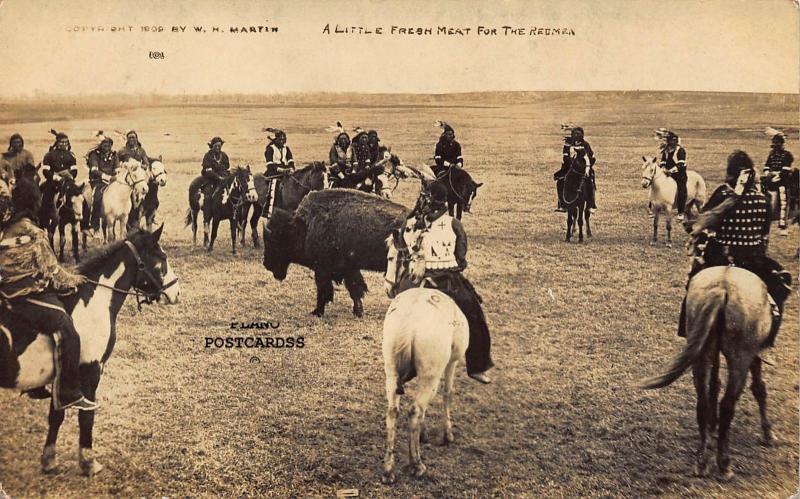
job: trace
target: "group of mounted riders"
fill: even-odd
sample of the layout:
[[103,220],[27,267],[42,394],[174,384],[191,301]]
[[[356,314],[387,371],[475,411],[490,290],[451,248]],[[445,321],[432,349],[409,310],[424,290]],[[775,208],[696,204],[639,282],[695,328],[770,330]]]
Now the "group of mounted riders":
[[[65,310],[61,297],[75,292],[78,286],[85,282],[85,278],[66,269],[59,264],[46,230],[39,226],[39,216],[43,202],[55,203],[65,182],[74,182],[78,174],[77,162],[67,134],[50,130],[55,139],[37,170],[32,153],[24,148],[24,140],[20,134],[12,135],[8,149],[0,161],[0,313],[10,313],[15,318],[28,324],[32,330],[53,335],[56,346],[54,363],[56,371],[52,397],[56,409],[76,408],[82,410],[95,410],[98,404],[83,396],[79,379],[80,339],[70,316]],[[126,145],[118,151],[113,150],[113,139],[98,133],[98,143],[86,155],[89,180],[94,190],[91,206],[91,232],[99,231],[102,194],[114,177],[121,162],[132,158],[147,166],[150,161],[135,132],[131,130],[126,135]],[[52,396],[44,387],[27,392],[32,398],[48,398]],[[39,173],[44,179],[39,186]]]
[[[756,172],[752,159],[744,151],[734,151],[727,159],[725,183],[718,187],[701,210],[697,222],[691,226],[691,245],[695,253],[688,280],[707,267],[732,265],[746,269],[759,276],[765,282],[771,301],[773,322],[769,335],[762,348],[772,347],[780,326],[784,303],[791,291],[791,277],[778,262],[767,255],[769,236],[773,210],[770,204],[771,192],[777,192],[780,205],[779,234],[787,236],[787,201],[793,157],[785,148],[786,135],[779,130],[768,128],[766,133],[771,136],[771,149],[760,176]],[[584,175],[591,183],[591,197],[587,200],[589,209],[596,209],[594,194],[596,190],[594,170],[595,158],[591,146],[585,141],[583,128],[563,124],[561,128],[570,132],[564,139],[562,168],[553,175],[557,184],[558,204],[556,211],[564,212],[564,177],[575,163],[585,168]],[[660,167],[677,185],[675,204],[679,221],[684,221],[687,198],[687,154],[677,134],[662,127],[655,132],[660,142]],[[681,307],[678,335],[685,336],[685,299]],[[771,363],[770,356],[765,352],[761,356]]]

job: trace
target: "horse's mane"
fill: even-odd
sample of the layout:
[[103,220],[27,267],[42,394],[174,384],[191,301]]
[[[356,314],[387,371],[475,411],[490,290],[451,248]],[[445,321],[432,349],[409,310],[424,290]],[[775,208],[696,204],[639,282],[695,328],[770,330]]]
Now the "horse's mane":
[[126,240],[121,240],[90,252],[85,260],[76,267],[77,273],[84,275],[95,272],[105,265],[110,256],[117,252],[121,248],[125,245]]
[[324,165],[324,163],[320,162],[312,162],[295,171],[295,173],[305,173],[313,170],[320,165]]

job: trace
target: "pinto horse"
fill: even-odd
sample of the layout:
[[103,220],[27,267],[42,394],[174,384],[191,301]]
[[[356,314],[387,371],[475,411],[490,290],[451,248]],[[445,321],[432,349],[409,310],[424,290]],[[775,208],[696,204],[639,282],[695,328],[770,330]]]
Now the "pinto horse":
[[211,219],[211,234],[208,242],[207,251],[212,252],[220,221],[227,219],[230,224],[231,235],[232,253],[236,255],[236,246],[237,230],[239,226],[239,216],[245,203],[256,201],[257,197],[253,176],[248,165],[244,167],[237,167],[231,171],[230,175],[220,180],[219,184],[212,194],[204,211],[204,241],[207,237],[208,215]]
[[439,173],[436,181],[447,187],[447,198],[448,212],[450,216],[454,216],[454,208],[455,210],[455,217],[460,220],[463,212],[470,213],[471,205],[477,195],[477,189],[484,183],[476,183],[472,178],[469,173],[461,168],[451,166]]
[[[659,165],[656,157],[649,158],[642,156],[643,163],[642,170],[642,188],[649,189],[649,198],[653,215],[653,234],[650,244],[653,245],[657,244],[658,225],[660,216],[663,212],[666,218],[666,234],[665,245],[671,248],[672,208],[675,203],[677,192],[677,183],[667,175]],[[686,214],[690,213],[693,206],[699,211],[706,201],[706,184],[702,177],[695,171],[687,170],[687,191]]]
[[[708,437],[718,426],[717,459],[719,477],[724,480],[732,479],[733,473],[729,467],[729,432],[736,404],[746,384],[748,371],[752,374],[752,391],[759,407],[763,441],[769,446],[774,438],[767,415],[767,394],[761,371],[762,363],[759,352],[770,331],[772,318],[767,288],[759,277],[747,270],[729,266],[717,266],[702,270],[690,280],[686,301],[686,344],[664,374],[644,381],[641,388],[661,388],[673,383],[691,366],[697,395],[697,418],[700,436],[700,444],[696,454],[696,475],[705,476],[707,472],[707,451]],[[718,409],[720,353],[725,356],[728,374],[725,392]]]
[[[274,207],[280,208],[287,211],[294,211],[308,192],[325,189],[329,184],[327,165],[321,162],[314,162],[282,178]],[[241,221],[241,243],[244,247],[246,236],[246,230],[245,223],[252,206],[253,213],[250,219],[250,224],[253,244],[256,248],[260,247],[257,228],[259,219],[267,212],[269,181],[263,174],[255,174],[253,177],[258,198],[256,202],[248,202],[243,205],[237,218]]]
[[562,193],[562,202],[567,211],[567,219],[566,242],[570,242],[572,237],[575,223],[577,220],[579,242],[583,242],[583,223],[585,218],[587,239],[592,237],[589,219],[591,213],[587,201],[591,194],[592,182],[586,174],[584,165],[579,163],[573,158],[564,178],[564,187]]
[[404,384],[415,377],[419,379],[409,420],[409,459],[413,474],[417,477],[423,476],[427,470],[420,457],[420,440],[426,440],[424,422],[427,407],[438,390],[440,380],[444,375],[444,423],[442,443],[448,445],[454,441],[451,418],[451,405],[456,365],[465,355],[469,340],[469,333],[467,319],[453,300],[441,291],[419,287],[425,268],[425,260],[420,243],[421,231],[412,231],[413,219],[404,232],[398,228],[386,241],[388,249],[385,288],[389,297],[393,299],[384,319],[382,348],[386,380],[385,385],[387,401],[386,417],[387,439],[382,480],[386,484],[394,482],[396,425],[400,407],[400,395],[405,393]]
[[[80,336],[81,349],[79,370],[83,394],[90,400],[96,400],[96,392],[105,363],[111,355],[116,339],[115,321],[128,295],[142,296],[146,302],[159,299],[162,295],[168,304],[176,303],[180,293],[176,278],[159,244],[162,228],[153,233],[134,232],[125,240],[109,245],[80,265],[77,271],[87,278],[87,283],[80,286],[75,294],[63,298],[63,302]],[[53,381],[55,375],[54,360],[54,341],[52,335],[30,330],[10,313],[4,310],[0,317],[0,387],[21,391],[25,391],[41,388]],[[93,437],[94,411],[79,411],[79,463],[83,474],[90,476],[100,471],[103,467],[93,456]],[[48,473],[56,470],[56,439],[65,415],[64,410],[56,410],[51,402],[49,413],[49,429],[41,459],[42,472]]]

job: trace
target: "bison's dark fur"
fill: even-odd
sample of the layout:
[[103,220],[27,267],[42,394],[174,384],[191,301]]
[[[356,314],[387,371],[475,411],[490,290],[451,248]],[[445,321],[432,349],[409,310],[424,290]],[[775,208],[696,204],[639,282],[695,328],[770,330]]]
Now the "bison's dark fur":
[[376,196],[349,189],[331,189],[311,192],[303,200],[294,214],[276,208],[264,232],[264,265],[279,280],[285,279],[290,262],[299,264],[314,270],[317,290],[317,302],[312,314],[319,316],[324,314],[325,305],[333,300],[333,281],[344,282],[354,303],[352,312],[359,317],[363,315],[362,298],[368,289],[360,270],[385,272],[387,250],[384,242],[394,229],[402,226],[408,211],[405,207]]

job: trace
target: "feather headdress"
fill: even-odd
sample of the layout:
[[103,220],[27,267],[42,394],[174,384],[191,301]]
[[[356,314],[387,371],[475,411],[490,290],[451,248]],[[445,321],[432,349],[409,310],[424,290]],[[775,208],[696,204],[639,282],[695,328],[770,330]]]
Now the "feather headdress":
[[769,126],[767,126],[765,130],[765,134],[771,137],[779,136],[785,139],[786,137],[785,133],[782,131]]
[[333,125],[326,127],[325,131],[331,133],[336,133],[337,136],[341,134],[342,133],[346,133],[344,128],[341,122],[337,121],[335,126]]

